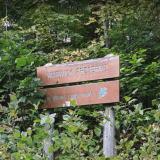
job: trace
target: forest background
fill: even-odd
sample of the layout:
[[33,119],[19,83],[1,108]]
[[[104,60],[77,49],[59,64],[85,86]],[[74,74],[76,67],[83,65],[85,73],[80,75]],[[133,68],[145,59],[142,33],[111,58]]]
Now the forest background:
[[[38,93],[40,82],[36,75],[36,67],[45,65],[47,63],[57,64],[104,57],[108,54],[120,55],[120,79],[120,99],[120,103],[114,104],[115,114],[116,140],[117,155],[111,159],[124,159],[144,160],[155,159],[160,160],[160,89],[160,4],[159,0],[85,0],[0,0],[0,104],[0,159],[15,159],[32,160],[46,159],[53,150],[54,152],[54,159],[75,159],[104,160],[102,144],[103,140],[103,125],[110,119],[104,115],[104,105],[79,106],[67,108],[54,108],[50,117],[43,111],[38,109],[39,104],[44,101],[45,93]],[[54,146],[49,148],[48,154],[43,152],[44,142],[49,139],[53,139]],[[55,128],[52,135],[49,135],[44,126],[45,123],[51,124],[55,122]],[[91,82],[84,82],[78,84],[85,84]],[[100,82],[103,80],[99,80],[95,82]]]

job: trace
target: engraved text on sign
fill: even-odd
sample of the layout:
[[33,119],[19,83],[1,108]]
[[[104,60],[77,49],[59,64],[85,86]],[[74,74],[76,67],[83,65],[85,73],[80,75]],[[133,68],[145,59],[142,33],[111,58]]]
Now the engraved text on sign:
[[119,82],[118,80],[116,81],[112,81],[99,83],[95,83],[83,85],[77,85],[65,87],[51,88],[39,90],[42,92],[46,92],[46,102],[40,107],[43,108],[48,108],[61,107],[65,107],[70,106],[70,103],[69,103],[71,99],[75,99],[77,101],[77,105],[87,105],[91,104],[108,103],[119,102]]
[[109,56],[111,57],[106,57],[93,60],[88,60],[77,62],[68,63],[64,64],[60,64],[47,67],[43,66],[44,67],[38,67],[37,70],[37,76],[43,84],[44,86],[47,85],[52,85],[59,84],[76,82],[93,80],[100,79],[111,78],[115,77],[119,77],[119,56]]

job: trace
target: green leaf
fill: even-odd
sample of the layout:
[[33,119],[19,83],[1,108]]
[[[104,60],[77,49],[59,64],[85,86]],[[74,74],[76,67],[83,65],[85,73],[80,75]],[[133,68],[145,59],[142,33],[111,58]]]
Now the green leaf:
[[78,134],[78,138],[80,138],[82,136],[82,132],[79,132]]
[[123,115],[127,114],[127,111],[123,110],[122,109],[121,114],[125,114]]
[[46,92],[41,92],[37,93],[38,96],[43,97],[46,95]]
[[72,99],[71,101],[70,99],[70,104],[75,107],[77,103],[78,102],[74,99]]
[[31,26],[32,31],[33,30],[37,29],[36,28],[35,25]]
[[41,119],[37,119],[33,121],[36,123],[37,122],[41,122]]
[[31,77],[27,77],[20,83],[19,87],[20,85],[20,87],[32,79]]
[[26,158],[28,159],[25,160],[29,160],[32,159],[33,155],[29,154],[26,154]]
[[101,129],[97,127],[94,129],[96,135],[99,136],[100,136],[101,132]]
[[158,110],[154,115],[154,117],[156,117],[160,115],[160,112]]
[[124,96],[126,97],[124,97],[126,102],[127,102],[133,97]]
[[35,61],[34,60],[32,57],[27,57],[27,61],[29,65],[30,64]]
[[94,149],[93,147],[89,147],[89,152],[92,153],[93,153]]
[[128,102],[129,105],[135,102],[136,100],[137,102],[137,99],[133,99],[129,101]]
[[127,141],[125,145],[128,151],[129,150],[130,150],[134,143],[131,139],[130,141]]
[[63,120],[67,120],[71,117],[69,115],[63,115]]
[[14,132],[14,136],[16,137],[20,137],[20,132]]
[[108,116],[104,116],[104,118],[108,121],[110,121],[110,118]]
[[37,104],[33,104],[33,105],[35,109],[35,111],[36,109],[37,111],[40,104],[40,100]]
[[74,126],[72,126],[68,128],[68,131],[71,132],[77,132],[78,128]]
[[53,138],[54,137],[59,135],[59,132],[56,130],[54,130],[53,134]]
[[41,120],[40,124],[42,125],[45,124],[48,118],[47,114],[46,116],[44,116]]
[[134,94],[138,91],[138,88],[136,89],[131,93]]
[[138,151],[140,152],[142,156],[143,156],[147,153],[142,150]]
[[22,130],[21,134],[21,137],[26,137],[27,136],[27,132],[23,132]]
[[109,106],[107,113],[108,111],[108,116],[110,113],[111,108]]
[[54,114],[50,114],[49,117],[50,118],[54,118],[56,115],[56,113],[52,113]]
[[52,147],[51,145],[48,149],[48,153],[51,153],[54,149],[53,145]]
[[155,105],[157,105],[157,103],[158,103],[156,99],[154,99],[153,101],[152,99],[152,103],[153,107]]
[[21,149],[25,148],[24,147],[22,143],[17,143],[17,147]]
[[10,58],[10,56],[4,56],[4,60],[9,60]]
[[27,138],[27,142],[31,147],[33,144],[33,142],[31,137],[29,137]]
[[48,117],[45,123],[49,123],[51,118]]
[[135,62],[137,58],[135,57],[137,57],[135,53],[132,58]]
[[82,147],[84,151],[88,151],[88,146],[87,145],[83,145]]
[[27,137],[22,137],[21,140],[23,141],[27,141]]
[[39,135],[34,135],[35,140],[36,139],[40,139],[42,137]]
[[139,112],[142,116],[143,114],[143,110],[140,110]]
[[32,131],[31,129],[28,129],[27,132],[29,135],[33,132]]
[[140,111],[142,107],[142,103],[140,103],[136,105],[135,104],[136,110]]
[[23,55],[21,58],[17,58],[16,60],[17,66],[16,67],[18,68],[24,66],[26,66],[26,59]]
[[136,138],[133,139],[134,142],[138,142],[139,140]]
[[88,145],[93,145],[94,147],[95,143],[93,140],[89,140],[88,143]]
[[25,103],[24,102],[26,101],[26,97],[25,96],[21,98],[20,101],[21,102]]
[[68,136],[64,133],[62,133],[60,134],[63,139],[64,139]]
[[142,49],[137,52],[135,53],[141,54],[146,51],[148,50],[146,49]]
[[70,109],[68,109],[71,115],[74,115],[75,113],[76,112]]
[[10,94],[10,97],[12,101],[17,101],[17,99],[15,95]]

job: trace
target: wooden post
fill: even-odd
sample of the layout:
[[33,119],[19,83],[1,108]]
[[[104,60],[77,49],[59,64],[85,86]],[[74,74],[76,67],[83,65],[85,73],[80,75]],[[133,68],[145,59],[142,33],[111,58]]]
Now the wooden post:
[[110,157],[114,155],[116,155],[116,151],[115,144],[116,146],[115,133],[115,129],[114,122],[115,118],[114,113],[114,109],[110,106],[106,106],[105,109],[105,115],[109,117],[110,119],[110,121],[106,121],[105,126],[104,124],[103,140],[103,150],[105,157]]
[[[53,146],[53,142],[52,139],[48,139],[50,140],[45,140],[44,143],[44,155],[49,155],[48,158],[48,160],[54,160],[54,152],[48,153],[48,148],[51,146]],[[49,124],[47,123],[45,123],[45,131],[49,130],[48,131],[48,134],[51,135],[53,134],[54,126],[54,121],[50,129],[49,128]],[[50,114],[50,110],[46,110],[46,113],[48,114],[48,118]]]

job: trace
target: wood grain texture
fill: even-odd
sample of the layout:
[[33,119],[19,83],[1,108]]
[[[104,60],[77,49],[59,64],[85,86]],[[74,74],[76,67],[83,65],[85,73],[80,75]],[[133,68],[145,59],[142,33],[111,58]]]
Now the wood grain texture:
[[49,66],[37,67],[37,77],[40,78],[40,82],[41,80],[43,86],[59,84],[69,83],[85,81],[101,79],[110,78],[119,77],[119,56],[110,55],[103,58],[96,59],[90,60],[81,61],[77,62],[69,63],[54,65]]
[[115,81],[111,81],[99,83],[95,83],[83,85],[77,85],[65,87],[63,87],[44,89],[40,90],[40,92],[46,92],[46,102],[39,107],[41,108],[45,108],[64,107],[69,107],[70,105],[70,101],[71,99],[75,99],[77,101],[77,105],[88,105],[93,104],[108,103],[119,102],[119,81],[117,80]]
[[104,125],[103,136],[103,150],[105,157],[109,157],[115,155],[116,155],[116,151],[115,144],[116,146],[115,131],[115,123],[114,125],[115,117],[114,110],[111,105],[106,105],[105,108],[105,117],[106,115],[109,119],[110,117],[110,121],[106,121]]

